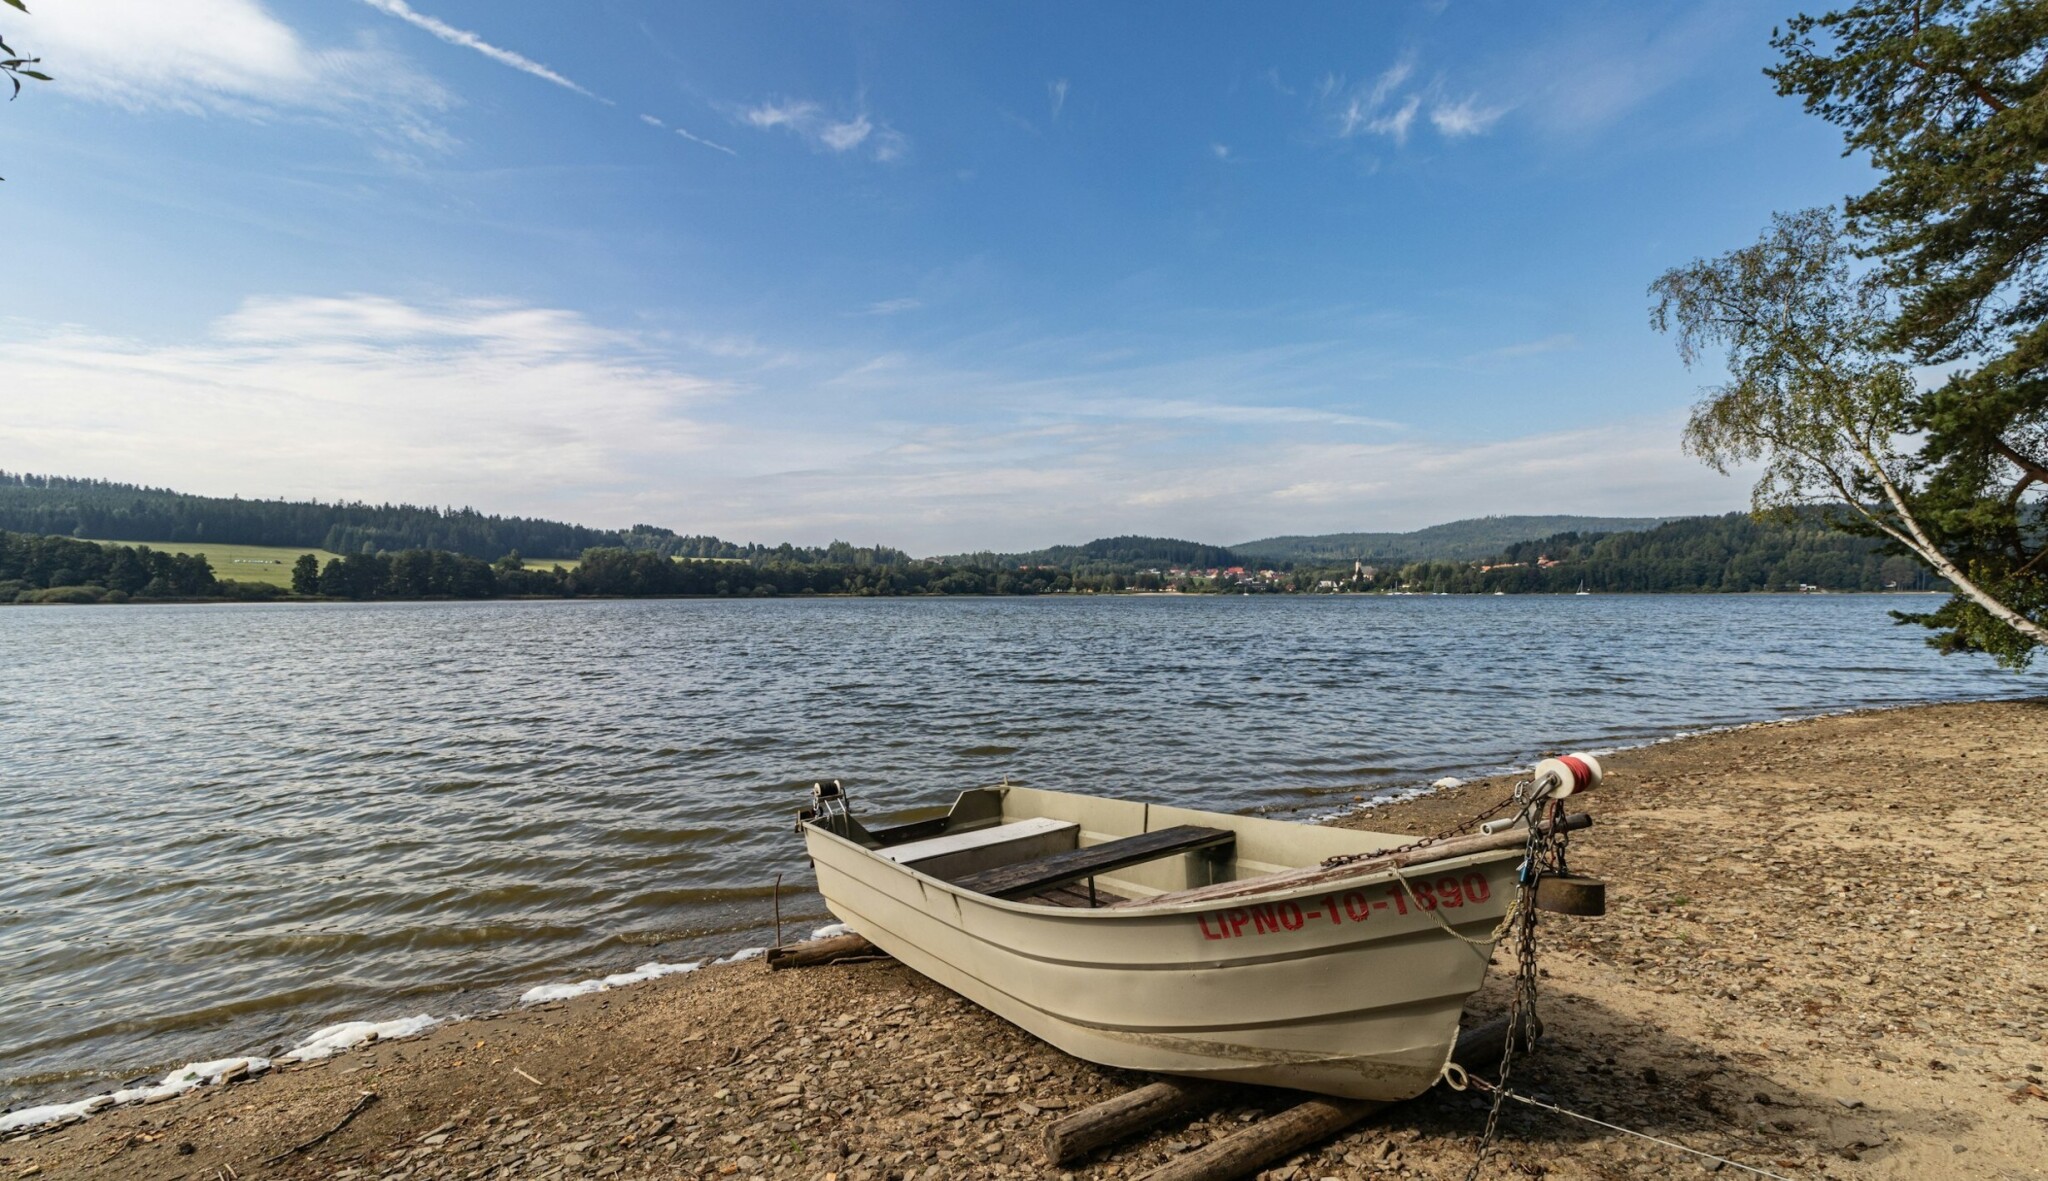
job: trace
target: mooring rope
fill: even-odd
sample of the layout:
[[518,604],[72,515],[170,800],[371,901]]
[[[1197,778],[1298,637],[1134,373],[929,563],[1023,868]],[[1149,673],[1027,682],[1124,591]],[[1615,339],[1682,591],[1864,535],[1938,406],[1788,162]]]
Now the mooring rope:
[[1540,1108],[1610,1130],[1634,1137],[1775,1181],[1793,1181],[1792,1178],[1666,1139],[1638,1131],[1549,1103],[1491,1084],[1480,1078],[1470,1076],[1464,1068],[1455,1063],[1448,1063],[1444,1069],[1441,1080],[1454,1089],[1462,1091],[1472,1087],[1530,1106]]

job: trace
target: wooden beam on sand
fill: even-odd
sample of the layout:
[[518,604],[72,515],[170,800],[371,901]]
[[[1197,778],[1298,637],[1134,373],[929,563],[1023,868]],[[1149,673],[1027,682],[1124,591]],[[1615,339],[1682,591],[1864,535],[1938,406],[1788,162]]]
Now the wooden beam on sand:
[[1122,1094],[1063,1117],[1047,1127],[1044,1136],[1045,1158],[1052,1165],[1062,1165],[1077,1160],[1098,1148],[1121,1140],[1174,1115],[1217,1105],[1229,1094],[1226,1088],[1218,1084],[1187,1079],[1164,1079]]
[[767,966],[771,970],[821,965],[856,957],[877,957],[887,954],[859,934],[847,934],[821,939],[812,940],[772,949],[766,955]]
[[[1142,1177],[1139,1181],[1235,1181],[1293,1153],[1328,1138],[1391,1104],[1369,1100],[1316,1097],[1170,1161]],[[1497,1063],[1508,1034],[1508,1021],[1502,1018],[1461,1034],[1452,1058],[1459,1063]]]

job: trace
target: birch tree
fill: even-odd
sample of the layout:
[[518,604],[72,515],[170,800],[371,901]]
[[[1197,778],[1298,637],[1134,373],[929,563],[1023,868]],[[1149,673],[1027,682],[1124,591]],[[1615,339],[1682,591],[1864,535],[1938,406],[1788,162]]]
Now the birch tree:
[[1652,327],[1673,334],[1680,356],[1690,368],[1717,351],[1725,360],[1729,381],[1709,388],[1690,416],[1684,435],[1686,449],[1718,470],[1755,463],[1764,469],[1752,493],[1753,509],[1764,513],[1805,505],[1841,506],[1862,529],[1882,535],[1922,560],[1956,588],[1961,599],[2011,635],[1988,643],[1981,629],[1956,639],[1952,623],[1936,643],[1949,648],[1988,650],[2009,666],[2020,667],[2048,637],[2039,600],[1995,593],[1937,542],[1915,507],[1927,490],[1914,417],[1921,398],[1909,362],[1886,343],[1897,312],[1882,273],[1857,274],[1855,247],[1831,208],[1775,216],[1771,227],[1754,245],[1669,270],[1652,284]]
[[[1939,551],[2010,612],[2039,622],[2048,604],[2048,388],[2048,5],[2036,0],[1864,0],[1818,16],[1798,15],[1772,34],[1780,60],[1766,72],[1782,95],[1799,97],[1807,111],[1841,128],[1845,154],[1863,156],[1878,172],[1874,187],[1846,199],[1847,229],[1889,288],[1896,304],[1883,343],[1922,365],[1942,365],[1950,376],[1914,397],[1919,485],[1914,518]],[[1935,612],[1910,617],[1938,630],[1937,644],[1947,649],[1989,651],[2008,664],[2023,664],[2041,637],[1961,594]]]

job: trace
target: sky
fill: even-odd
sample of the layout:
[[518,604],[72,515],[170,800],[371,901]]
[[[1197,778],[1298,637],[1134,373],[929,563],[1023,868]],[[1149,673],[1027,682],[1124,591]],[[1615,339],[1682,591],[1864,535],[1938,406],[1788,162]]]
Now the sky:
[[0,6],[0,35],[55,78],[0,106],[0,469],[98,477],[218,495],[405,501],[770,542],[878,541],[921,553],[1015,549],[1135,532],[1229,543],[1276,534],[1401,529],[1492,513],[1671,515],[1743,508],[1749,481],[1715,473],[1680,452],[1679,429],[1713,369],[1687,371],[1648,323],[1646,287],[1664,269],[1753,242],[1773,212],[1835,202],[1873,179],[1828,127],[1761,76],[1790,3],[963,4],[452,0],[29,0],[30,16]]

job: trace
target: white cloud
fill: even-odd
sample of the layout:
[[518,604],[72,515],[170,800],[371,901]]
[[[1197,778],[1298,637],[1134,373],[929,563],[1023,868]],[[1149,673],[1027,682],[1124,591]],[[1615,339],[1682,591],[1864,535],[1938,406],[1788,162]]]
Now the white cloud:
[[[198,341],[165,345],[55,328],[9,342],[9,458],[55,470],[96,470],[198,490],[273,495],[401,496],[425,502],[532,505],[532,490],[609,484],[700,450],[717,437],[696,415],[726,388],[665,363],[637,337],[597,327],[573,312],[501,301],[407,302],[380,296],[250,299]],[[237,483],[224,489],[221,473],[230,471]]]
[[[1633,6],[1596,13],[1559,13],[1561,19],[1549,23],[1550,35],[1539,41],[1514,47],[1483,66],[1498,87],[1517,96],[1517,104],[1533,125],[1554,135],[1579,136],[1596,133],[1643,107],[1670,88],[1686,84],[1716,63],[1731,46],[1751,44],[1757,26],[1739,6],[1701,5],[1688,8]],[[1670,136],[1675,126],[1668,118],[1659,123],[1659,134]]]
[[843,122],[826,122],[818,133],[818,137],[827,147],[836,152],[843,152],[858,146],[867,139],[875,127],[865,115],[860,115]]
[[1069,88],[1069,80],[1065,78],[1058,78],[1048,82],[1047,87],[1051,111],[1051,116],[1055,121],[1059,119],[1067,97]]
[[1376,134],[1388,136],[1398,144],[1405,144],[1409,131],[1420,105],[1420,98],[1410,95],[1398,107],[1375,118],[1366,124],[1366,130]]
[[1325,108],[1337,138],[1346,139],[1366,134],[1388,137],[1398,146],[1405,145],[1424,106],[1428,107],[1428,122],[1445,140],[1484,134],[1509,108],[1484,105],[1476,94],[1454,102],[1441,96],[1442,84],[1438,80],[1411,87],[1417,71],[1412,53],[1396,61],[1369,83],[1347,88],[1341,76],[1326,74],[1317,87],[1317,105]]
[[864,310],[869,315],[890,315],[918,309],[924,306],[921,299],[905,297],[885,300],[869,304]]
[[33,42],[50,64],[58,91],[135,111],[170,110],[190,114],[215,113],[257,119],[308,113],[357,123],[366,107],[379,112],[379,131],[437,151],[451,141],[425,115],[450,105],[446,91],[400,58],[374,46],[313,46],[256,0],[94,0],[90,3],[58,3],[36,7]]
[[674,129],[675,134],[686,140],[717,151],[736,157],[738,153],[735,149],[694,134],[685,129],[679,127]]
[[662,130],[671,130],[678,136],[690,142],[733,156],[738,154],[734,149],[699,136],[681,127],[670,128],[665,121],[654,115],[643,113],[638,118],[651,127]]
[[1214,158],[1220,161],[1229,161],[1232,157],[1232,152],[1229,146],[1219,142],[1212,142],[1209,146],[1210,152]]
[[834,118],[819,104],[810,100],[782,99],[769,100],[737,112],[738,122],[760,130],[787,130],[829,153],[842,154],[867,145],[870,157],[881,162],[897,161],[907,153],[909,141],[887,124],[875,122],[864,109],[847,118]]
[[744,122],[753,127],[764,129],[780,127],[798,128],[810,124],[817,118],[819,111],[818,104],[806,101],[786,100],[778,102],[772,100],[741,112],[741,117]]
[[1429,114],[1429,120],[1439,133],[1449,138],[1483,134],[1506,112],[1507,107],[1482,107],[1476,97],[1468,97],[1458,102],[1434,104]]
[[608,102],[576,83],[537,61],[485,41],[478,34],[452,26],[437,18],[417,12],[404,0],[361,0],[370,7],[419,28],[448,43],[473,50],[497,62],[587,97]]
[[[1357,352],[1302,345],[1184,357],[1153,364],[1081,360],[1114,340],[1062,338],[971,350],[981,368],[949,367],[910,352],[858,357],[795,353],[751,336],[618,330],[571,311],[506,300],[420,300],[357,295],[249,299],[193,340],[139,341],[76,328],[0,329],[9,368],[4,467],[111,477],[227,495],[404,498],[614,525],[639,520],[747,539],[822,542],[837,536],[890,542],[920,552],[1018,548],[1134,531],[1228,542],[1265,534],[1412,527],[1491,512],[1679,513],[1737,508],[1747,484],[1715,475],[1678,452],[1681,414],[1488,440],[1467,411],[1433,412],[1434,426],[1405,426],[1373,416],[1380,380]],[[1505,350],[1568,347],[1551,337]]]
[[[1376,78],[1370,87],[1361,86],[1352,92],[1339,115],[1337,133],[1340,138],[1352,137],[1362,131],[1385,135],[1390,125],[1386,109],[1390,100],[1412,75],[1414,68],[1413,56],[1404,55]],[[1326,97],[1333,95],[1342,83],[1333,76],[1326,75],[1321,89]],[[1400,120],[1400,135],[1405,138],[1407,121],[1412,120],[1413,112],[1411,108],[1406,116]]]

